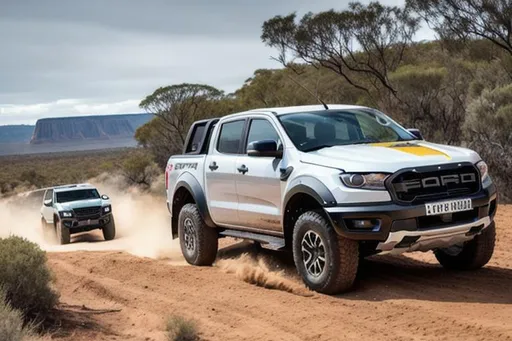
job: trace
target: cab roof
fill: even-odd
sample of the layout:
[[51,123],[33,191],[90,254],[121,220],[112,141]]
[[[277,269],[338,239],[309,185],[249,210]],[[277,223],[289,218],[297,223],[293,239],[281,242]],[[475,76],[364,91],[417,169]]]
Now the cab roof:
[[53,187],[54,191],[57,192],[63,192],[76,190],[85,189],[96,189],[93,185],[86,183],[82,183],[84,184],[71,184]]
[[[304,105],[302,106],[276,107],[272,108],[266,108],[252,109],[248,111],[248,113],[255,112],[271,112],[277,115],[282,115],[292,113],[306,112],[317,111],[327,111],[323,105]],[[362,109],[366,107],[352,105],[330,104],[326,104],[329,110],[343,110],[358,109]]]

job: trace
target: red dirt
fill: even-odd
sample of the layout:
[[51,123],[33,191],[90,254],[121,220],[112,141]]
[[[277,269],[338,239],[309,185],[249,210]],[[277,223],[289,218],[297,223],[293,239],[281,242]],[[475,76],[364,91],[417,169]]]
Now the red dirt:
[[[494,257],[485,268],[474,272],[452,272],[444,270],[436,263],[432,253],[411,254],[406,257],[378,256],[364,263],[354,292],[338,296],[328,296],[310,292],[304,288],[286,257],[268,252],[261,253],[259,262],[247,255],[237,260],[224,260],[214,267],[197,267],[178,265],[174,262],[137,257],[121,251],[49,253],[49,262],[57,278],[57,287],[61,294],[63,314],[69,313],[78,323],[67,323],[58,340],[165,340],[165,321],[170,314],[178,314],[198,321],[201,338],[205,340],[495,340],[512,340],[512,206],[499,206],[497,220],[498,241]],[[237,257],[253,249],[245,243],[224,248],[219,258]],[[263,286],[278,288],[273,290]]]

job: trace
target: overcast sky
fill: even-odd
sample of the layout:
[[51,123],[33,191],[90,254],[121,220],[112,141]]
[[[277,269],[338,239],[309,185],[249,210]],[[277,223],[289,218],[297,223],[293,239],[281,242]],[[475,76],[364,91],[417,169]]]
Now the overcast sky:
[[[181,1],[164,0],[0,0],[0,124],[33,124],[38,118],[47,117],[115,113],[139,112],[138,103],[157,87],[185,82],[210,84],[229,93],[239,88],[255,69],[280,67],[269,58],[275,52],[264,46],[260,39],[262,23],[273,16],[297,11],[299,15],[312,11],[345,8],[349,1],[337,0],[194,0]],[[430,33],[423,29],[416,39],[429,38]],[[382,0],[387,4],[402,4],[404,0]]]

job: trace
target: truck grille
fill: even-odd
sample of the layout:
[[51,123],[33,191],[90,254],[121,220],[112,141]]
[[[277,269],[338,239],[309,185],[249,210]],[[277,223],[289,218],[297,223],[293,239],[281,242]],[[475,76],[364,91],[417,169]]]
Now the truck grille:
[[461,163],[459,164],[453,164],[423,167],[401,170],[389,178],[387,184],[389,190],[394,200],[399,203],[406,204],[420,204],[428,201],[446,199],[477,193],[480,189],[481,182],[479,172],[475,166],[470,163]]
[[98,207],[94,207],[78,208],[73,210],[75,215],[78,219],[78,220],[85,219],[96,219],[100,217],[101,215],[101,207],[97,206]]

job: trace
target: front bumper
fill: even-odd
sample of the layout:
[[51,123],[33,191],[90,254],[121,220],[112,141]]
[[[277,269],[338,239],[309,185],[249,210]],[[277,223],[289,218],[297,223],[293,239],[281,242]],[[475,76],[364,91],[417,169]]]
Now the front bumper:
[[62,221],[63,226],[69,229],[71,233],[85,232],[97,229],[101,229],[113,219],[111,213],[109,213],[99,216],[101,217],[95,217],[91,219],[83,218],[79,219],[75,217],[67,218],[61,218],[61,223]]
[[[495,187],[493,184],[476,194],[468,197],[472,199],[473,210],[453,214],[451,220],[444,220],[439,216],[427,216],[425,205],[405,206],[389,203],[375,203],[366,205],[325,207],[324,209],[338,234],[349,239],[364,241],[375,241],[377,251],[389,253],[400,253],[406,251],[425,251],[436,248],[445,247],[469,240],[492,223],[497,207],[497,196]],[[353,228],[350,222],[357,220],[372,220],[376,224],[371,228]]]

